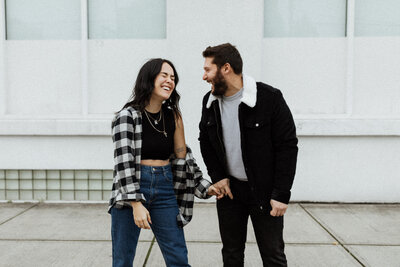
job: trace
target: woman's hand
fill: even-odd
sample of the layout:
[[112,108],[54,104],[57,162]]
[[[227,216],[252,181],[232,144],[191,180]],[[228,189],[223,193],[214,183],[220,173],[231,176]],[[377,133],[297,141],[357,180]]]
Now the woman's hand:
[[140,201],[136,201],[138,202],[131,202],[132,207],[133,211],[133,215],[135,224],[140,228],[146,229],[150,229],[150,227],[149,222],[150,224],[152,223],[151,220],[150,215],[148,211],[143,205]]

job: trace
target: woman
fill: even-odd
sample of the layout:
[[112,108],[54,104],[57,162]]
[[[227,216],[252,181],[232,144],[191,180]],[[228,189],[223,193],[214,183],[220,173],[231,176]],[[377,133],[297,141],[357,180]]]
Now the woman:
[[178,103],[180,97],[175,88],[179,80],[174,66],[170,61],[158,58],[149,60],[139,71],[134,88],[131,99],[116,115],[112,124],[112,130],[114,146],[114,162],[115,160],[113,187],[109,204],[109,211],[112,217],[113,266],[132,266],[139,235],[141,229],[152,229],[161,250],[167,266],[188,266],[187,250],[182,227],[190,221],[194,195],[204,198],[220,193],[207,180],[203,179],[201,173],[192,158],[190,151],[185,144],[183,123]]

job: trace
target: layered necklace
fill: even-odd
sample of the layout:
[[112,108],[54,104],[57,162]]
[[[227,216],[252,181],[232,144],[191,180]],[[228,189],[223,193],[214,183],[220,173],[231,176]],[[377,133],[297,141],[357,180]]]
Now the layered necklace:
[[[144,109],[145,114],[149,122],[153,129],[160,133],[163,133],[166,138],[167,136],[167,132],[165,130],[165,118],[164,120],[162,109],[160,110],[160,114],[158,119],[153,118],[148,112]],[[163,131],[158,130],[156,127],[156,126],[162,119],[163,125]],[[154,126],[153,124],[154,122]]]

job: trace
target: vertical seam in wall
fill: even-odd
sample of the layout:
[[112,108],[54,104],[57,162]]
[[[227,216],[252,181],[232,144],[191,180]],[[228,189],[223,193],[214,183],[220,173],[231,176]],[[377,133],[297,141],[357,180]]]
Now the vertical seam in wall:
[[30,170],[31,174],[31,198],[33,201],[34,197],[34,189],[35,189],[34,185],[34,181],[33,170]]
[[[264,76],[265,67],[264,64],[265,59],[264,56],[264,42],[265,24],[265,0],[262,0],[262,9],[261,7],[262,13],[262,18],[261,43],[261,49],[260,54],[261,52],[261,57],[260,68],[261,66],[260,74],[260,78],[261,80]],[[267,76],[266,79],[268,78]]]
[[7,194],[8,190],[7,179],[7,170],[4,170],[4,179],[5,193],[5,197],[6,201],[8,199]]
[[21,181],[20,181],[21,179],[20,170],[17,170],[18,175],[17,179],[18,183],[18,200],[21,200]]
[[89,111],[88,104],[89,106],[88,95],[88,9],[87,0],[81,0],[81,41],[80,39],[81,45],[81,98],[82,96],[81,103],[81,112],[84,117],[88,116]]
[[45,200],[48,200],[48,170],[45,170],[45,182],[46,186],[45,191]]
[[351,117],[353,114],[353,110],[354,78],[354,32],[355,18],[354,14],[355,10],[355,0],[347,0],[346,3],[346,57],[347,55],[346,62],[346,112],[345,112],[348,117]]
[[62,200],[62,196],[61,185],[62,178],[61,180],[62,176],[61,178],[62,173],[60,169],[59,172],[59,200]]
[[104,170],[101,170],[101,200],[104,200],[104,192],[103,194],[104,190]]
[[87,170],[87,180],[86,178],[87,186],[87,200],[90,200],[89,184],[89,174],[90,170]]
[[76,171],[78,170],[73,170],[73,199],[76,200],[76,192],[77,188],[76,183]]
[[5,115],[7,112],[7,104],[6,75],[6,71],[5,48],[5,44],[7,36],[6,21],[6,0],[0,0],[0,84],[0,98],[1,104],[0,111],[0,115]]

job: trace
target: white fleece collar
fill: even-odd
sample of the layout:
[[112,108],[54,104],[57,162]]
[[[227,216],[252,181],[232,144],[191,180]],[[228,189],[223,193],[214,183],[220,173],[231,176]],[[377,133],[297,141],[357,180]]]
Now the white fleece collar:
[[[241,102],[252,108],[255,106],[257,99],[257,88],[255,80],[251,77],[244,74],[243,75],[243,96],[242,94]],[[212,94],[210,94],[206,107],[210,109],[211,103],[215,100],[220,100],[220,97],[217,97]]]

